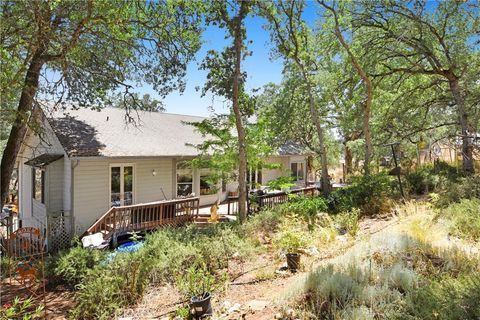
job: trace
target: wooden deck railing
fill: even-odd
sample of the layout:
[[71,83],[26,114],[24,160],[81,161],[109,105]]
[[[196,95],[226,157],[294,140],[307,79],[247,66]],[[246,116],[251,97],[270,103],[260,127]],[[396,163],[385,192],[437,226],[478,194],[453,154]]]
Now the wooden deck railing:
[[264,209],[270,209],[280,204],[284,203],[288,201],[289,194],[299,194],[313,196],[315,192],[316,188],[314,187],[307,187],[303,188],[292,190],[287,193],[286,192],[272,193],[254,197],[250,197],[249,206],[249,213],[255,213],[260,211]]
[[[265,194],[260,196],[254,196],[250,195],[248,203],[248,210],[249,214],[255,213],[260,211],[264,209],[270,209],[280,204],[287,202],[289,194],[300,194],[312,196],[315,194],[316,187],[307,187],[303,188],[292,190],[287,193],[283,192]],[[234,214],[238,213],[238,197],[227,197],[228,210],[228,214]]]
[[134,231],[140,231],[151,230],[161,226],[174,226],[184,224],[191,221],[198,215],[199,209],[199,197],[193,197],[189,198],[163,201],[117,207],[113,207],[108,211],[91,226],[86,230],[85,235],[101,232],[105,240],[110,239],[113,235],[118,236]]

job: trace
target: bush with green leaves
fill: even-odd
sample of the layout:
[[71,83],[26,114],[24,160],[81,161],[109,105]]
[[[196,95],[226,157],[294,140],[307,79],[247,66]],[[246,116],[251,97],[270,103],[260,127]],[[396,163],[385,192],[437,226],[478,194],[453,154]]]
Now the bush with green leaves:
[[10,273],[13,273],[18,263],[18,261],[12,257],[6,256],[2,256],[0,259],[0,279],[10,276]]
[[286,219],[284,220],[280,226],[278,231],[275,235],[273,242],[274,246],[285,253],[298,253],[299,249],[306,247],[309,243],[309,234],[303,229],[299,219],[296,215],[291,215]]
[[109,264],[99,265],[86,275],[82,282],[77,285],[77,291],[75,295],[75,299],[77,303],[75,307],[71,312],[71,316],[76,319],[110,319],[116,310],[135,303],[141,298],[149,282],[149,275],[153,262],[152,258],[146,255],[144,251],[140,250],[139,251],[130,253],[123,253],[116,255]]
[[294,196],[289,197],[289,201],[285,203],[280,206],[279,210],[287,214],[294,214],[298,216],[303,218],[308,224],[310,229],[313,229],[316,219],[318,213],[327,211],[328,207],[326,202],[324,198],[320,197],[309,197],[293,195]]
[[459,202],[463,199],[480,198],[480,176],[471,176],[458,179],[456,182],[450,182],[443,187],[439,192],[439,198],[435,205],[442,208],[446,207],[452,203]]
[[342,188],[335,191],[330,194],[327,200],[329,211],[334,213],[347,212],[355,208],[359,208],[362,215],[374,215],[387,212],[391,209],[391,198],[398,197],[398,191],[396,181],[393,177],[381,172],[380,174],[372,174],[368,176],[353,177],[350,183],[347,187]]
[[207,293],[211,293],[220,289],[228,279],[227,274],[223,272],[218,275],[216,275],[209,271],[205,265],[201,266],[192,266],[177,275],[175,283],[177,288],[186,298],[196,297],[203,298]]
[[11,303],[4,303],[0,308],[0,319],[18,319],[27,320],[42,319],[44,315],[44,306],[37,303],[31,298],[29,298],[22,300],[18,297],[15,297]]
[[480,298],[480,274],[471,274],[469,275],[463,275],[457,278],[445,277],[432,280],[414,290],[407,293],[401,314],[397,319],[447,319],[451,320],[462,319],[480,319],[480,308],[479,304]]
[[335,220],[338,225],[340,229],[346,232],[352,236],[356,235],[359,229],[359,222],[360,210],[356,208],[354,208],[349,211],[340,213],[335,216]]
[[276,208],[264,210],[260,213],[250,217],[247,223],[240,226],[243,233],[248,236],[252,236],[259,233],[266,234],[270,234],[276,231],[284,216],[283,212],[282,212]]
[[53,275],[59,278],[61,282],[66,284],[73,288],[83,280],[92,269],[103,261],[104,261],[106,256],[104,252],[95,249],[85,248],[79,246],[75,246],[69,250],[60,252],[58,256],[53,257],[50,262],[52,263],[48,269],[52,269]]
[[286,176],[282,176],[270,181],[266,184],[269,190],[281,190],[283,191],[288,190],[293,186],[295,185],[295,179],[294,177]]
[[453,234],[462,238],[476,241],[480,241],[480,199],[476,198],[471,199],[463,199],[458,203],[453,203],[449,206],[441,211],[441,216],[451,221],[450,232]]
[[427,243],[406,237],[395,246],[377,251],[366,250],[364,255],[358,255],[361,250],[335,264],[324,265],[309,274],[304,284],[304,294],[299,302],[300,314],[307,315],[303,318],[328,319],[457,319],[478,319],[480,312],[478,303],[480,296],[479,260],[455,248],[439,249]]
[[415,171],[405,174],[404,179],[407,192],[414,194],[421,195],[429,192],[433,192],[443,188],[448,184],[457,182],[460,177],[460,175],[457,168],[445,162],[438,162],[434,164],[429,164],[418,167]]

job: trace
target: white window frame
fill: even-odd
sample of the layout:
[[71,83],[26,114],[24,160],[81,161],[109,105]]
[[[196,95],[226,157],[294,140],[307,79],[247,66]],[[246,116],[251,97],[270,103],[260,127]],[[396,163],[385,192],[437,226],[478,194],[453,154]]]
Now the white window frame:
[[121,202],[120,206],[124,206],[124,192],[121,191],[124,190],[124,167],[128,167],[131,166],[132,168],[133,179],[132,180],[132,190],[133,194],[132,199],[132,204],[136,204],[136,167],[135,163],[110,163],[109,166],[108,172],[109,188],[108,207],[110,208],[112,207],[111,198],[112,192],[111,187],[111,171],[112,167],[120,167],[121,178],[120,179],[120,202]]
[[301,180],[298,179],[298,174],[297,176],[298,168],[296,173],[295,171],[295,178],[296,178],[295,182],[300,183],[301,183],[305,182],[306,176],[306,161],[291,161],[289,165],[290,176],[293,176],[292,164],[297,164],[297,166],[300,164],[302,164],[303,168],[303,179]]
[[207,196],[216,195],[218,192],[220,188],[219,187],[219,181],[215,184],[212,186],[215,188],[215,192],[213,193],[206,194],[202,195],[201,192],[201,184],[202,174],[207,173],[207,175],[213,174],[211,173],[215,170],[213,170],[209,168],[200,168],[199,170],[198,168],[199,186],[199,196]]
[[[42,167],[33,167],[31,168],[32,176],[32,201],[35,201],[40,204],[45,205],[46,199],[46,178],[47,180],[46,172],[46,168]],[[36,185],[36,174],[37,170],[41,172],[41,198],[40,200],[36,199],[36,190],[37,192]]]
[[[175,164],[175,197],[179,197],[181,195],[178,195],[178,184],[179,186],[178,179],[178,171],[179,169],[178,166],[185,163],[185,161],[177,161]],[[194,169],[191,167],[190,167],[192,178],[192,183],[191,181],[192,188],[192,192],[194,195],[195,191],[195,184],[196,182]],[[188,183],[179,183],[182,184],[190,184]],[[185,169],[181,169],[179,170],[184,170]]]

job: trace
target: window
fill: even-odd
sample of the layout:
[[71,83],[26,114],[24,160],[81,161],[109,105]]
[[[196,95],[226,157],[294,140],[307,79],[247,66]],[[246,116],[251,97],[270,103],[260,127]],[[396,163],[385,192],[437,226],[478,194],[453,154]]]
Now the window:
[[42,203],[45,203],[45,172],[43,169],[39,168],[32,168],[32,182],[33,188],[32,193],[33,199],[34,199]]
[[247,186],[252,190],[256,189],[257,185],[262,183],[262,170],[261,168],[255,169],[249,168],[247,171],[247,175],[246,180]]
[[187,196],[193,193],[193,172],[192,168],[187,165],[183,162],[179,162],[181,163],[177,163],[176,170],[177,193],[177,196]]
[[215,181],[215,177],[213,177],[211,171],[208,169],[200,169],[200,195],[208,195],[215,194],[217,191],[217,187]]
[[303,162],[294,162],[290,164],[291,170],[291,176],[297,181],[303,181],[305,178],[305,166]]
[[129,205],[133,204],[133,165],[116,165],[110,167],[110,206],[116,206]]

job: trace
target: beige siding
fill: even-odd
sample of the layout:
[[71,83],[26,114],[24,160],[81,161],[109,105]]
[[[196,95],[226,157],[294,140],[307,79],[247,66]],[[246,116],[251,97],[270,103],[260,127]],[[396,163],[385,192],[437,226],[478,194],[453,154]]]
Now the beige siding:
[[265,162],[268,163],[273,164],[271,163],[280,164],[282,168],[276,169],[263,169],[262,172],[262,185],[266,185],[269,181],[274,180],[282,176],[286,176],[290,175],[289,157],[284,156],[282,157],[277,156],[277,157],[272,156],[266,159]]
[[[163,200],[162,188],[168,200],[172,198],[172,179],[173,163],[171,158],[152,158],[150,159],[128,159],[122,160],[112,159],[96,160],[80,159],[73,170],[74,176],[73,181],[73,187],[74,193],[73,202],[75,219],[77,227],[77,232],[81,233],[92,224],[109,209],[110,203],[109,199],[110,195],[110,165],[131,164],[134,166],[134,203],[142,203]],[[152,173],[154,169],[156,173],[155,177]],[[77,160],[73,160],[74,166]]]
[[281,165],[281,168],[272,170],[268,169],[262,169],[262,185],[264,185],[270,181],[278,178],[284,176],[288,176],[291,174],[290,169],[290,162],[303,162],[306,169],[306,156],[271,156],[264,161],[267,163],[276,163]]
[[[136,187],[137,195],[134,200],[138,203],[155,201],[164,200],[162,189],[167,199],[171,199],[174,196],[172,188],[172,176],[173,164],[171,158],[156,158],[158,159],[136,161]],[[156,175],[153,176],[152,172],[155,168]]]
[[109,185],[108,174],[109,165],[107,160],[100,161],[84,160],[80,160],[76,164],[74,159],[73,179],[74,183],[73,190],[73,207],[75,218],[76,229],[81,233],[93,223],[97,219],[108,210]]
[[39,221],[44,223],[46,212],[63,210],[63,160],[61,159],[47,166],[45,176],[45,205],[32,199],[32,167],[24,164],[27,161],[44,153],[61,154],[65,153],[60,143],[54,134],[49,124],[45,121],[41,139],[31,131],[28,132],[23,142],[17,160],[17,167],[19,170],[19,216],[23,221],[23,226],[38,226]]
[[48,212],[55,212],[63,210],[63,204],[64,176],[64,159],[60,159],[47,166],[46,173],[46,195],[45,199]]

